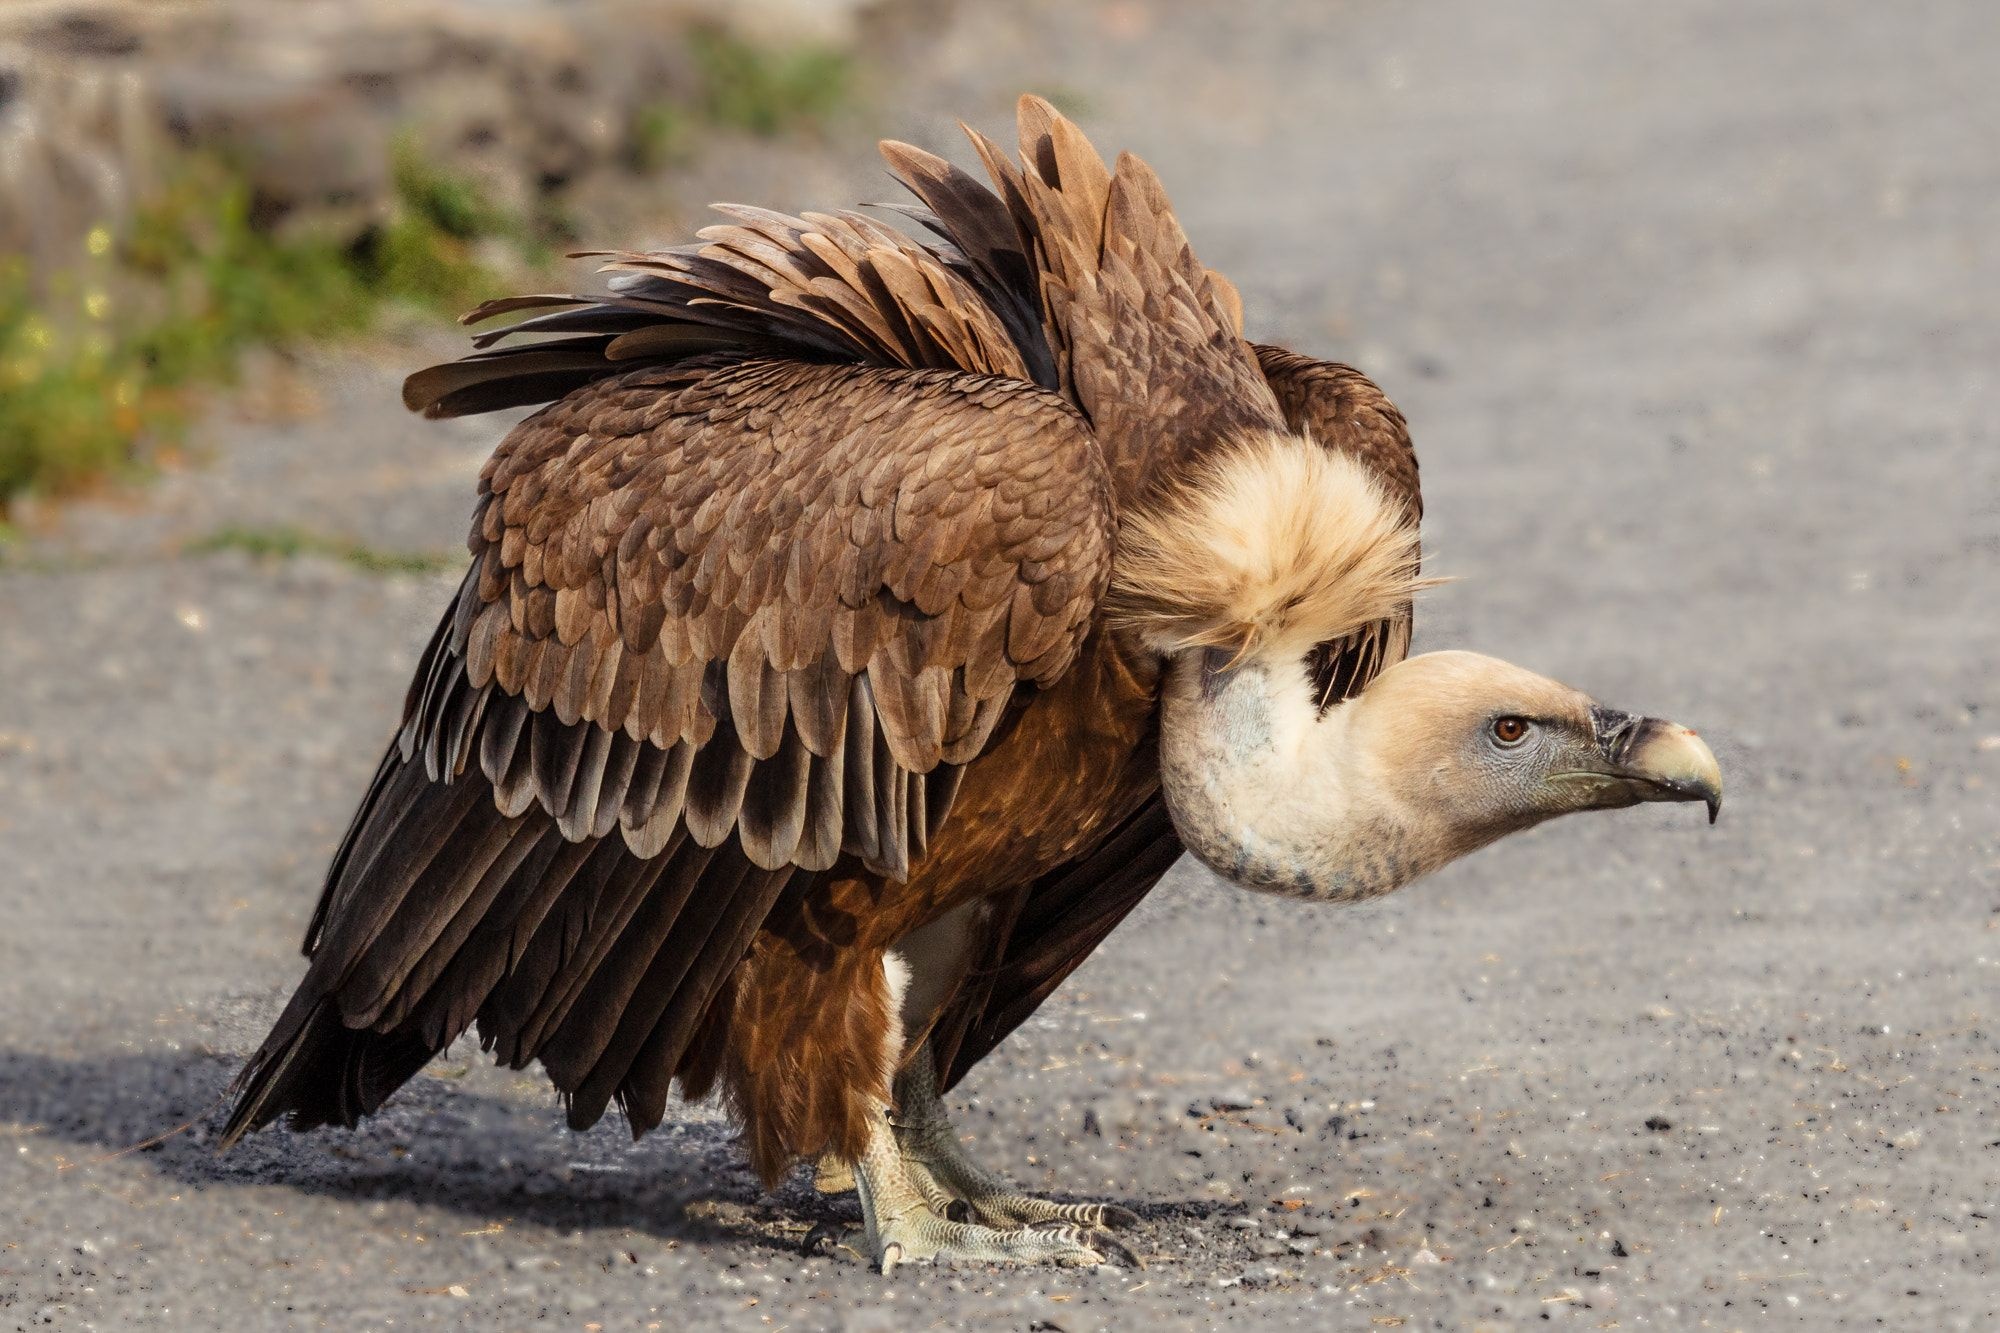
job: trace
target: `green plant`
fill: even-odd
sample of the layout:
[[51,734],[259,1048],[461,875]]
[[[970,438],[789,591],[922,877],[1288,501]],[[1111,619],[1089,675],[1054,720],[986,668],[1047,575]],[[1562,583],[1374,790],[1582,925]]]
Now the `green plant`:
[[447,315],[461,310],[500,284],[473,253],[476,242],[499,237],[524,256],[532,252],[529,225],[494,205],[471,182],[427,165],[408,143],[397,147],[395,208],[388,222],[354,245],[312,236],[277,237],[252,225],[250,191],[238,173],[213,158],[181,162],[171,183],[135,213],[122,246],[103,228],[92,230],[75,269],[33,280],[18,262],[0,268],[0,510],[25,491],[61,492],[132,469],[152,446],[179,438],[191,407],[189,394],[203,385],[228,382],[244,347],[352,334],[369,326],[386,306],[401,304]]
[[516,236],[522,229],[521,220],[495,204],[473,178],[449,171],[425,157],[412,136],[404,135],[393,148],[393,175],[401,219],[426,224],[444,235],[466,241],[488,236]]
[[[429,161],[407,136],[394,147],[395,202],[389,219],[353,244],[314,236],[272,235],[254,224],[251,191],[241,173],[209,156],[177,163],[166,187],[137,211],[120,242],[104,226],[93,230],[72,271],[31,275],[17,262],[0,264],[0,520],[14,497],[29,491],[61,492],[141,467],[154,448],[180,437],[201,387],[228,382],[245,347],[348,335],[366,328],[391,305],[454,315],[501,285],[482,260],[496,240],[528,267],[547,263],[551,240],[571,236],[576,226],[551,202],[525,218],[498,204],[476,180]],[[663,102],[639,111],[630,129],[634,167],[652,171],[686,156],[697,124],[717,125],[766,136],[823,123],[850,97],[853,67],[846,56],[821,47],[767,50],[717,30],[700,29],[690,39],[700,89],[687,103]]]
[[397,573],[420,574],[437,572],[451,567],[454,558],[440,553],[390,551],[319,535],[291,524],[264,526],[226,526],[182,548],[186,554],[199,555],[238,550],[253,558],[271,560],[316,556],[339,560],[365,572],[381,574]]
[[655,102],[642,108],[633,116],[628,137],[631,169],[640,173],[654,172],[683,160],[691,148],[688,114],[684,108],[672,102]]
[[[152,372],[146,347],[118,330],[111,298],[101,281],[102,263],[83,273],[58,274],[34,284],[18,260],[0,268],[0,514],[11,497],[27,489],[68,490],[130,466],[133,440],[149,428],[171,434],[181,422],[180,401]],[[178,346],[185,351],[199,344],[199,330],[189,330]],[[94,231],[90,247],[101,255],[109,237]],[[159,328],[161,345],[174,345],[170,329]]]
[[766,49],[714,29],[697,29],[690,46],[703,83],[697,107],[706,121],[768,137],[799,126],[820,124],[840,107],[850,93],[852,70],[850,59],[838,51],[818,46],[804,46],[783,50]]

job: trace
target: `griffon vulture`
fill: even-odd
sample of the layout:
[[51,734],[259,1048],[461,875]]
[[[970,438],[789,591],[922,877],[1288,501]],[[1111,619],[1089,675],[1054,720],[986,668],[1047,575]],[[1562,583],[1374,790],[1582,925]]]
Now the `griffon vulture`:
[[637,1134],[661,1122],[672,1083],[690,1100],[721,1092],[765,1181],[813,1157],[852,1170],[875,1259],[1094,1263],[1122,1209],[1025,1197],[964,1156],[938,1097],[1020,1025],[1186,851],[1243,889],[1335,904],[1383,895],[1495,839],[1561,814],[1668,799],[1719,802],[1717,763],[1687,728],[1621,713],[1521,668],[1461,651],[1406,657],[1419,564],[1417,467],[1403,417],[1358,371],[1243,340],[1237,292],[1197,260],[1152,170],[1128,154],[1109,170],[1073,124],[1032,97],[1020,104],[1021,161],[974,133],[991,185],[908,144],[883,146],[925,242],[850,211],[792,217],[740,206],[681,249],[608,255],[609,294],[498,299],[468,317],[543,312],[476,337],[479,352],[410,377],[405,401],[432,417],[547,403],[507,435],[481,473],[468,572],[412,679],[402,724],[334,857],[305,944],[308,972],[242,1076],[225,1143],[288,1113],[292,1126],[355,1125],[467,1028],[512,1068],[540,1060],[580,1128],[617,1103]]

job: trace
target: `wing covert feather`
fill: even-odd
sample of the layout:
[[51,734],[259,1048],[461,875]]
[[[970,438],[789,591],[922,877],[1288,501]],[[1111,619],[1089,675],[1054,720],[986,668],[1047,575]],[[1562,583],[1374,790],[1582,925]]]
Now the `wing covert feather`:
[[[538,803],[572,838],[617,825],[635,850],[659,840],[661,806],[671,800],[703,846],[736,834],[755,865],[824,870],[842,848],[899,877],[926,830],[908,830],[904,777],[975,757],[1018,682],[1048,683],[1066,671],[1091,623],[1108,576],[1114,535],[1109,482],[1095,441],[1077,410],[1033,384],[967,373],[752,360],[648,368],[591,385],[516,427],[486,467],[471,536],[473,559],[444,651],[463,663],[462,678],[419,691],[404,743],[433,759],[440,777],[466,765],[474,726],[436,742],[432,734],[472,711],[453,691],[497,691],[527,707],[527,721],[490,717],[476,759],[512,813]],[[693,751],[690,777],[649,790],[646,750]],[[824,835],[827,801],[847,799],[840,842]],[[874,713],[867,735],[856,736],[850,710],[862,699]],[[640,746],[636,754],[611,743],[614,732]]]

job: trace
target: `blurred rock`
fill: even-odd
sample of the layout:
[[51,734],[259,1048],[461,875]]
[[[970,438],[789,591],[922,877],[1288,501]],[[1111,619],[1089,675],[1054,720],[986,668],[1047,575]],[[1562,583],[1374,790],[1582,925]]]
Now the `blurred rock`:
[[519,212],[606,173],[624,172],[640,154],[639,123],[648,110],[691,94],[696,77],[685,38],[694,23],[723,26],[761,44],[852,44],[871,0],[524,0],[502,5],[459,0],[298,0],[282,5],[216,0],[164,5],[144,0],[33,0],[0,9],[0,253],[26,254],[35,269],[73,262],[85,232],[101,223],[117,230],[152,184],[167,144],[214,150],[235,162],[250,180],[256,221],[274,227],[310,227],[350,240],[384,217],[392,199],[391,142],[406,133],[425,157],[477,180],[496,203]]

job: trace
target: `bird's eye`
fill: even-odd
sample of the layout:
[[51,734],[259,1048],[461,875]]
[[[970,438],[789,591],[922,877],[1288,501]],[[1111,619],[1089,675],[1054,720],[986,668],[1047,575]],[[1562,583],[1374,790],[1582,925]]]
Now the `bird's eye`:
[[1504,716],[1493,720],[1490,730],[1494,740],[1500,745],[1509,747],[1517,745],[1527,737],[1530,725],[1525,719],[1515,716]]

